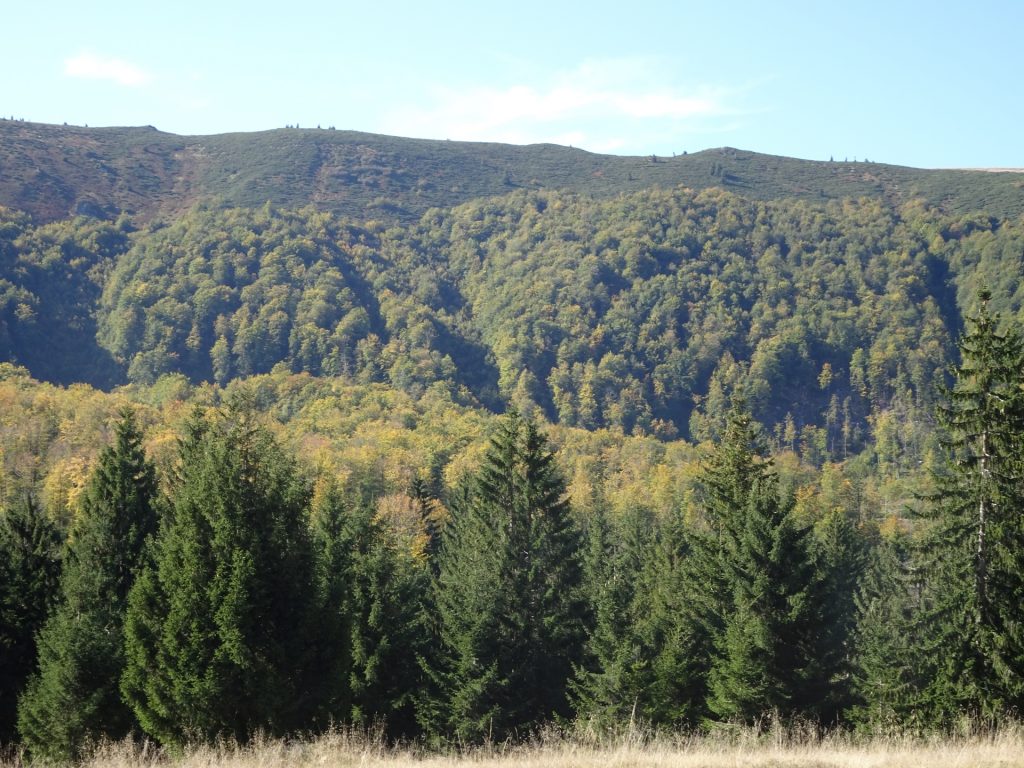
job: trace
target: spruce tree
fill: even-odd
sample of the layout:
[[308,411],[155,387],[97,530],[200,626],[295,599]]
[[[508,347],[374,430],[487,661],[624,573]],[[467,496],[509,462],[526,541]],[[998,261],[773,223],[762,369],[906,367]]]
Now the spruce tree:
[[545,721],[571,714],[567,687],[575,666],[581,661],[587,610],[581,591],[582,568],[579,536],[570,515],[564,484],[556,469],[551,451],[535,426],[513,413],[503,419],[463,504],[457,504],[445,535],[437,593],[440,650],[439,667],[434,671],[444,700],[436,707],[444,734],[470,740],[524,736]]
[[637,714],[644,720],[658,726],[695,726],[705,717],[706,679],[710,661],[710,635],[706,619],[697,606],[708,585],[698,586],[699,574],[706,572],[698,566],[693,534],[681,508],[657,526],[655,540],[644,561],[640,587],[637,591],[632,612],[643,655],[651,659],[643,673],[644,686],[635,699]]
[[365,505],[350,516],[348,538],[352,545],[347,608],[350,623],[351,671],[351,702],[350,721],[358,726],[382,725],[390,738],[411,738],[419,734],[416,713],[417,694],[423,686],[423,674],[419,661],[425,652],[424,645],[428,638],[424,606],[430,583],[429,563],[401,549],[393,533]]
[[122,739],[137,723],[120,695],[118,684],[125,662],[122,630],[129,591],[142,564],[147,541],[157,527],[154,503],[157,487],[154,466],[145,458],[141,436],[131,411],[123,411],[115,427],[115,444],[104,449],[90,479],[77,521],[72,530],[63,568],[58,606],[39,634],[38,674],[33,677],[19,703],[18,723],[22,739],[35,756],[64,760],[78,756],[89,743],[101,738]]
[[806,712],[811,712],[826,725],[836,725],[844,711],[854,704],[854,694],[852,689],[853,641],[858,614],[856,594],[864,572],[867,555],[867,542],[863,534],[844,512],[837,509],[829,513],[814,526],[810,547],[817,576],[812,593],[814,602],[819,606],[819,621],[816,636],[811,638],[810,652],[815,660],[814,667],[796,701],[798,708]]
[[722,719],[756,723],[777,713],[784,717],[799,713],[799,701],[804,688],[817,671],[812,639],[820,621],[815,597],[816,577],[808,546],[808,530],[798,527],[790,513],[790,505],[779,498],[773,476],[755,481],[737,538],[728,551],[729,611],[722,634],[716,638],[716,654],[711,666],[709,708]]
[[929,661],[920,656],[922,625],[920,619],[918,586],[915,582],[910,561],[910,543],[903,534],[875,546],[860,585],[856,592],[857,622],[853,637],[853,664],[851,685],[854,701],[847,714],[857,728],[873,734],[899,732],[909,727],[927,725],[921,718],[921,694],[927,678],[925,671]]
[[780,497],[777,480],[755,425],[741,400],[734,402],[722,441],[711,455],[702,474],[703,514],[698,526],[684,536],[688,544],[682,591],[687,596],[682,605],[688,634],[692,677],[705,680],[706,713],[724,719],[754,722],[771,715],[818,714],[806,697],[807,686],[821,677],[818,642],[824,621],[822,584],[812,558],[808,529],[798,525],[791,514],[792,502]]
[[577,670],[572,686],[574,705],[579,715],[598,727],[617,727],[635,714],[647,720],[650,716],[646,693],[649,686],[654,645],[638,631],[650,608],[652,566],[648,563],[655,548],[653,523],[642,509],[630,510],[618,525],[614,525],[604,504],[597,504],[588,523],[583,582],[592,618],[585,649],[584,662]]
[[142,573],[131,593],[126,626],[128,665],[121,686],[146,732],[165,743],[180,745],[187,741],[229,738],[244,742],[257,731],[276,736],[311,726],[322,706],[313,693],[321,690],[316,649],[307,642],[316,628],[315,610],[319,604],[308,515],[309,491],[297,472],[295,463],[255,419],[251,407],[241,401],[210,420],[195,415],[182,443],[179,477],[171,492],[171,507],[154,545],[154,564]]
[[922,551],[922,563],[927,577],[924,594],[929,630],[925,654],[941,653],[944,661],[929,685],[928,696],[935,713],[968,712],[990,716],[1024,708],[1024,612],[1019,601],[1024,590],[1024,449],[1024,343],[1015,327],[1001,332],[999,318],[988,313],[989,294],[981,293],[979,315],[968,319],[960,344],[961,362],[954,370],[954,384],[938,414],[945,436],[946,460],[924,511],[933,520]]
[[14,740],[16,731],[17,700],[36,665],[37,653],[37,636],[57,596],[60,570],[60,536],[55,526],[32,500],[30,495],[22,501],[0,515],[0,744],[9,744]]
[[312,534],[317,572],[316,582],[319,589],[313,634],[307,639],[311,649],[310,657],[319,674],[319,690],[310,691],[314,701],[318,702],[313,715],[313,725],[320,727],[347,721],[351,707],[351,682],[352,656],[350,641],[352,625],[350,603],[353,557],[348,508],[337,485],[328,480],[324,483],[313,504]]

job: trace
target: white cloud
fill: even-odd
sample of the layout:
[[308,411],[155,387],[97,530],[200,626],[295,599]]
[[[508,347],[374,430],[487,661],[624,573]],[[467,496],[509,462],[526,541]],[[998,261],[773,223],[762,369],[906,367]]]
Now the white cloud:
[[704,87],[682,88],[667,81],[663,69],[641,60],[593,60],[537,84],[516,84],[505,87],[480,86],[463,89],[437,87],[426,94],[427,105],[396,110],[387,116],[379,130],[392,134],[471,141],[495,141],[520,144],[545,142],[569,144],[600,152],[630,150],[639,153],[664,150],[664,144],[675,148],[688,134],[706,133],[727,118],[735,119],[741,112],[728,103],[733,93],[721,88]]
[[64,74],[70,77],[85,79],[106,80],[125,86],[135,87],[143,85],[150,80],[150,75],[139,67],[129,62],[115,58],[102,56],[86,52],[64,60]]

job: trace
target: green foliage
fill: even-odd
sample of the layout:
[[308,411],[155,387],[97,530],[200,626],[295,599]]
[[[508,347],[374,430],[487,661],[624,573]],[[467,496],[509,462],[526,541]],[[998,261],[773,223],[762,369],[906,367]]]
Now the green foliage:
[[232,738],[243,742],[256,733],[283,734],[304,726],[323,708],[304,693],[318,688],[317,649],[307,644],[320,609],[308,515],[308,489],[297,473],[294,463],[242,403],[209,420],[196,414],[181,445],[179,476],[171,492],[171,507],[154,545],[154,564],[145,569],[131,592],[126,623],[127,667],[121,687],[145,731],[163,742],[180,745],[191,739]]
[[155,469],[145,456],[133,414],[125,410],[116,425],[114,445],[104,449],[89,482],[78,521],[72,531],[62,573],[57,607],[39,634],[38,674],[33,676],[18,705],[18,726],[23,740],[35,756],[56,759],[71,759],[100,738],[122,739],[136,724],[131,712],[121,699],[119,681],[126,660],[122,634],[128,594],[143,562],[146,545],[157,526],[154,499],[157,491]]
[[870,562],[856,594],[857,624],[853,640],[854,654],[852,686],[856,701],[849,711],[850,718],[858,728],[871,733],[898,732],[901,728],[926,726],[928,715],[921,706],[924,700],[922,692],[935,661],[922,656],[924,626],[921,620],[919,593],[910,565],[909,543],[903,535],[884,542],[873,550]]
[[1024,439],[1024,342],[1015,328],[1000,332],[1000,321],[988,311],[989,294],[981,295],[979,315],[970,318],[960,344],[962,359],[954,371],[956,384],[946,392],[946,403],[939,413],[945,436],[945,459],[927,508],[933,523],[924,544],[923,563],[928,581],[925,608],[931,636],[927,648],[942,648],[943,660],[928,688],[932,705],[940,711],[966,710],[990,716],[1024,705],[1024,632],[1021,628],[1020,597],[1024,582],[1024,455],[1020,452]]
[[813,714],[801,711],[801,697],[819,662],[809,641],[819,620],[814,568],[808,551],[807,532],[796,525],[787,503],[779,499],[771,477],[755,479],[734,540],[727,540],[726,553],[730,591],[723,632],[716,639],[716,654],[709,673],[709,708],[722,719],[756,723],[774,715]]
[[645,696],[641,706],[639,699],[651,682],[651,649],[637,624],[648,620],[651,597],[649,579],[651,548],[655,546],[652,524],[638,509],[613,523],[605,506],[601,503],[588,518],[587,547],[584,559],[584,583],[593,618],[586,644],[583,664],[577,670],[572,686],[575,709],[580,716],[601,727],[615,727],[639,712],[640,718],[653,719]]
[[349,536],[353,546],[350,573],[351,592],[346,607],[350,617],[352,658],[351,683],[352,706],[348,720],[360,727],[383,725],[391,738],[411,738],[418,734],[415,706],[424,682],[419,660],[427,653],[426,644],[428,640],[426,606],[430,580],[427,564],[404,546],[405,542],[366,509],[351,515]]
[[443,681],[436,726],[441,733],[473,740],[524,735],[551,718],[570,715],[567,688],[575,666],[581,660],[586,612],[581,587],[580,541],[564,497],[565,487],[553,464],[553,458],[535,425],[513,413],[502,421],[468,493],[458,500],[443,545],[437,595],[440,629],[440,663],[434,674]]
[[23,501],[0,514],[0,745],[14,742],[18,698],[35,666],[37,655],[36,636],[46,619],[57,592],[60,569],[60,539],[57,529],[28,495]]
[[370,215],[389,222],[414,220],[433,207],[452,207],[473,199],[505,194],[510,188],[571,190],[604,198],[653,187],[729,187],[757,199],[795,198],[810,201],[871,197],[905,202],[919,197],[956,214],[987,208],[995,216],[1014,217],[1022,211],[1018,174],[955,170],[923,170],[875,163],[817,162],[722,148],[658,158],[605,155],[549,144],[527,146],[414,139],[346,131],[289,129],[198,137],[175,136],[148,127],[95,129],[5,121],[0,122],[0,159],[6,172],[0,179],[0,202],[22,208],[41,220],[61,218],[73,211],[105,216],[116,210],[139,211],[146,219],[168,217],[200,200],[218,200],[230,205],[257,207],[267,202],[299,208],[314,201],[327,210],[354,217]]

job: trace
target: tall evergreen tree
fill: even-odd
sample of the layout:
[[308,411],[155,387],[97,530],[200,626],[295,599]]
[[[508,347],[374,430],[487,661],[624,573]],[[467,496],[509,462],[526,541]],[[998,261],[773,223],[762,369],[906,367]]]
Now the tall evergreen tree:
[[853,640],[858,614],[856,594],[864,572],[867,555],[867,542],[863,534],[842,510],[833,510],[815,524],[810,542],[811,552],[817,575],[811,597],[817,604],[820,618],[817,635],[810,640],[810,651],[814,658],[816,672],[812,671],[796,701],[799,709],[814,713],[824,724],[833,725],[839,721],[844,710],[853,705]]
[[802,691],[813,681],[824,676],[819,667],[817,640],[822,636],[822,590],[809,545],[809,530],[798,525],[791,514],[792,503],[779,495],[777,476],[772,470],[755,425],[741,400],[735,401],[729,415],[723,439],[710,456],[701,479],[704,496],[703,515],[695,529],[684,536],[688,544],[681,591],[687,596],[682,604],[691,660],[691,675],[697,680],[705,679],[706,714],[726,719],[753,721],[776,712],[786,717],[811,708]]
[[118,685],[126,661],[122,633],[128,593],[142,564],[145,547],[157,524],[154,502],[157,490],[155,470],[144,454],[141,435],[131,411],[124,411],[115,427],[115,443],[103,450],[88,485],[77,521],[73,528],[63,568],[58,606],[39,634],[39,673],[33,677],[19,704],[19,732],[34,755],[58,759],[74,758],[88,742],[102,737],[121,738],[130,732],[137,722],[122,699]]
[[934,712],[972,712],[989,716],[1024,707],[1024,614],[1020,601],[1024,588],[1024,342],[1015,327],[1001,332],[999,318],[988,312],[989,294],[981,293],[979,315],[968,319],[960,344],[961,362],[954,370],[955,382],[938,414],[944,430],[947,458],[925,510],[934,521],[922,552],[926,575],[925,608],[928,614],[930,645],[924,652],[941,652],[944,661],[928,689]]
[[925,672],[929,661],[920,655],[922,626],[919,608],[919,591],[910,566],[910,543],[905,536],[897,536],[891,541],[884,541],[873,549],[868,566],[856,594],[857,622],[853,637],[854,659],[851,685],[854,701],[847,714],[858,728],[871,733],[899,732],[908,727],[928,725],[922,720],[921,695],[927,676]]
[[314,724],[321,726],[347,721],[351,707],[351,689],[352,651],[350,645],[352,626],[350,603],[353,558],[348,509],[336,484],[328,480],[315,497],[312,509],[312,536],[315,549],[319,595],[313,634],[307,639],[312,651],[310,656],[319,672],[320,689],[311,693],[318,704],[313,715]]
[[584,582],[592,617],[585,650],[584,663],[578,668],[572,685],[574,704],[579,715],[602,727],[616,727],[636,714],[645,719],[650,717],[646,693],[650,683],[653,645],[638,631],[650,608],[652,567],[648,563],[655,548],[653,523],[642,509],[630,510],[618,525],[613,524],[604,505],[598,503],[589,518],[587,531],[587,547],[584,559]]
[[428,639],[424,606],[430,583],[429,564],[411,551],[402,549],[392,531],[375,517],[371,509],[364,507],[350,517],[349,539],[352,547],[349,581],[350,591],[347,605],[350,621],[352,722],[360,726],[383,725],[391,738],[410,738],[419,734],[416,713],[417,694],[423,685],[420,659],[425,651],[424,644]]
[[179,744],[189,740],[225,737],[245,741],[258,730],[275,736],[309,726],[322,707],[313,694],[321,689],[316,649],[306,642],[316,627],[315,609],[319,607],[308,513],[309,492],[297,472],[294,461],[255,420],[250,407],[240,402],[210,421],[195,416],[182,443],[179,481],[171,490],[171,507],[154,545],[154,565],[143,571],[130,596],[126,628],[128,663],[121,687],[146,731],[164,743]]
[[791,505],[779,498],[773,476],[757,480],[752,488],[740,532],[728,550],[729,610],[722,634],[716,638],[716,652],[709,675],[711,710],[723,719],[754,722],[777,713],[785,717],[798,713],[802,690],[816,674],[813,638],[820,621],[815,602],[816,572],[808,549],[808,530],[798,527],[791,514]]
[[55,526],[32,500],[31,496],[26,496],[22,502],[0,514],[0,744],[9,744],[14,740],[16,729],[17,700],[36,665],[37,653],[37,634],[43,625],[57,594],[60,570],[60,536]]
[[444,544],[437,594],[442,664],[437,676],[443,678],[440,727],[449,734],[472,740],[523,735],[546,720],[571,714],[567,688],[574,668],[581,660],[587,609],[582,595],[580,537],[572,521],[563,483],[555,468],[552,454],[535,425],[512,413],[502,421],[467,497],[454,511]]

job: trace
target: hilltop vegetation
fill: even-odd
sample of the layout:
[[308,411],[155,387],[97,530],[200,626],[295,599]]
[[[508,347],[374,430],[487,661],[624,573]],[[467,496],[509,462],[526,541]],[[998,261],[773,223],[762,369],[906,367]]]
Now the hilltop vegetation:
[[175,136],[150,127],[97,129],[0,120],[0,203],[32,214],[38,222],[52,221],[79,214],[110,217],[126,211],[141,220],[173,218],[201,202],[225,206],[258,207],[268,202],[280,207],[297,208],[309,204],[353,219],[413,223],[432,207],[449,208],[478,198],[500,196],[516,190],[562,190],[603,197],[658,187],[669,189],[682,185],[696,190],[720,186],[759,200],[790,198],[814,202],[871,196],[895,206],[918,199],[952,214],[983,210],[995,217],[1015,217],[1024,211],[1024,179],[1018,174],[955,170],[923,170],[863,161],[806,161],[726,148],[686,153],[682,146],[673,157],[599,155],[575,148],[546,144],[528,146],[412,139],[329,129],[297,128],[208,136]]

